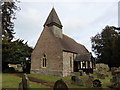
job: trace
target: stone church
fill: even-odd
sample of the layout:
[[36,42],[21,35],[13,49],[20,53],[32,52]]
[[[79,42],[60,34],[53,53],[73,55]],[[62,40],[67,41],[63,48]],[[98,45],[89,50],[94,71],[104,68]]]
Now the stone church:
[[44,25],[43,31],[42,32],[40,36],[32,53],[31,58],[31,73],[36,73],[44,75],[57,76],[67,76],[74,72],[79,72],[77,71],[82,70],[87,73],[88,71],[90,72],[92,71],[94,67],[94,63],[92,59],[90,58],[92,57],[88,50],[83,45],[78,43],[74,40],[66,35],[62,33],[62,27],[63,27],[59,18],[54,8],[53,7]]

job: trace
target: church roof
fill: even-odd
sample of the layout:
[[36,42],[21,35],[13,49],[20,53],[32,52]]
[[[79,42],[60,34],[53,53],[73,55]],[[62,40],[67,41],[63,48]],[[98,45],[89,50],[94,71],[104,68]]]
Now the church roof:
[[60,28],[62,28],[62,25],[60,20],[54,8],[53,7],[44,25],[45,26],[50,26],[55,25]]
[[91,61],[91,54],[89,53],[83,53],[85,54],[81,53],[83,54],[78,54],[75,59],[75,61]]
[[88,53],[88,51],[84,46],[84,45],[78,43],[73,39],[69,37],[68,36],[63,34],[63,38],[59,39],[60,42],[64,51],[72,52],[77,53]]

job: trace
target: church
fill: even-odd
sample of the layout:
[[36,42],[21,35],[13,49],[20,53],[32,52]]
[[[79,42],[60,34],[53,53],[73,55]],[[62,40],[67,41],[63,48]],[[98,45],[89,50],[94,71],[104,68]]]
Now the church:
[[31,73],[35,73],[43,75],[56,76],[62,76],[62,77],[66,76],[71,75],[71,73],[75,72],[79,72],[79,70],[82,70],[87,73],[91,73],[95,67],[95,64],[91,54],[85,47],[85,46],[76,42],[75,40],[64,34],[63,33],[62,27],[63,27],[59,18],[54,8],[53,7],[44,25],[43,31],[42,32],[35,46],[31,56]]

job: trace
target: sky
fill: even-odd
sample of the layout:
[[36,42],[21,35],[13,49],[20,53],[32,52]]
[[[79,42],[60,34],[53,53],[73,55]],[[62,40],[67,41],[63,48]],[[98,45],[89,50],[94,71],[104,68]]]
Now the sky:
[[16,34],[15,35],[15,39],[19,39],[18,38],[28,41],[28,45],[34,48],[35,45],[43,29],[43,26],[52,8],[54,7],[56,11],[63,26],[63,33],[67,35],[72,38],[79,43],[84,45],[90,52],[92,52],[91,47],[91,42],[90,38],[100,32],[104,29],[106,25],[113,26],[118,26],[118,1],[120,0],[58,0],[19,0],[22,2],[17,5],[21,8],[21,10],[17,12],[16,16],[17,18],[15,21],[15,30]]

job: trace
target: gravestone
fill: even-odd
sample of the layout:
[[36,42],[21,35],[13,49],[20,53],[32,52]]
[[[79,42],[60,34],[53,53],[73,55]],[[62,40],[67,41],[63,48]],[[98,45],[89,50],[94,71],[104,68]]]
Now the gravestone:
[[64,81],[61,79],[59,80],[57,80],[54,85],[53,90],[68,90],[68,88]]
[[97,79],[96,78],[93,82],[93,87],[102,87],[101,81]]
[[83,70],[79,70],[80,76],[83,76]]
[[89,79],[93,81],[94,80],[94,76],[89,76]]
[[104,73],[110,70],[109,69],[109,68],[107,64],[99,63],[100,64],[96,64],[96,72],[100,73]]
[[76,85],[83,86],[83,81],[77,76],[72,76],[71,78],[72,82],[76,84]]
[[87,80],[85,82],[86,87],[93,87],[93,83],[94,77],[93,76],[89,76]]
[[72,75],[71,80],[75,82],[75,80],[76,76],[73,76]]
[[97,73],[97,78],[101,79],[105,79],[105,75],[100,73]]
[[120,72],[118,70],[116,73],[115,71],[111,80],[110,80],[112,83],[116,88],[120,88]]
[[22,82],[19,83],[19,90],[29,90],[29,85],[28,78],[26,74],[23,74],[22,78]]

